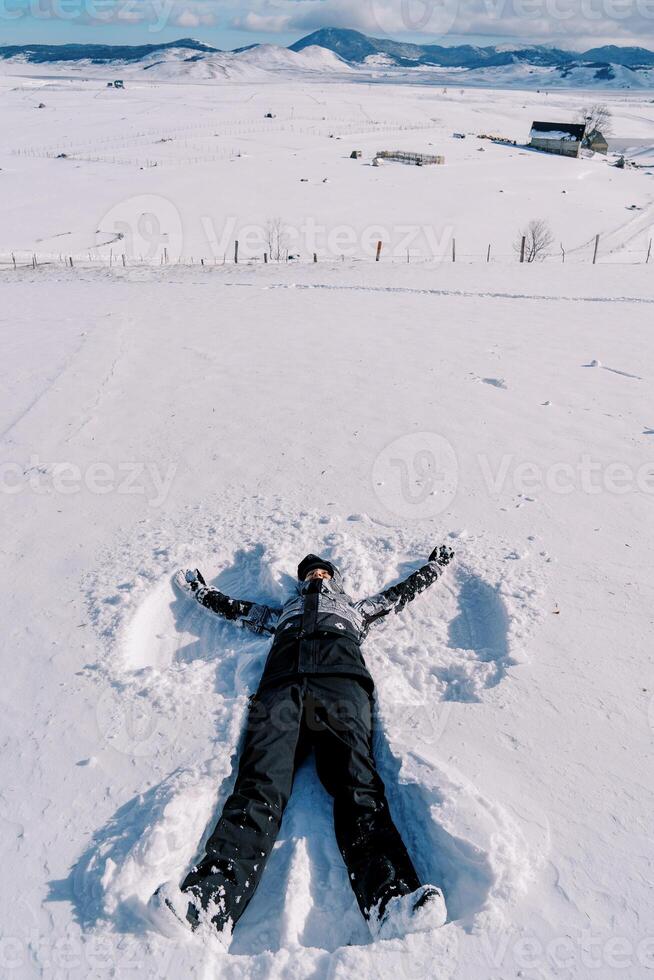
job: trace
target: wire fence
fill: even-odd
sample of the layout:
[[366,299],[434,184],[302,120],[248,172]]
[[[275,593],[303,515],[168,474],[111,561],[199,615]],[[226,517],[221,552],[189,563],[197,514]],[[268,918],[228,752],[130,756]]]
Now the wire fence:
[[380,241],[372,254],[335,254],[331,252],[295,252],[246,254],[240,249],[238,240],[234,241],[230,251],[219,254],[184,254],[172,255],[165,246],[145,255],[134,255],[117,248],[90,249],[84,252],[38,252],[30,250],[16,250],[0,253],[0,268],[14,270],[52,266],[75,268],[148,268],[172,266],[202,266],[272,265],[336,263],[361,265],[374,263],[389,264],[441,265],[458,263],[472,265],[480,264],[513,265],[518,264],[551,265],[555,264],[654,265],[653,244],[651,240],[641,249],[619,249],[602,251],[600,236],[590,242],[566,251],[541,254],[530,264],[519,244],[511,250],[498,250],[490,243],[487,247],[470,251],[461,251],[455,238],[447,249],[432,255],[412,248],[401,252],[386,247]]
[[[54,159],[144,167],[176,167],[218,162],[247,154],[248,139],[273,133],[339,139],[350,137],[433,130],[434,122],[399,122],[395,120],[349,119],[338,117],[322,118],[296,116],[282,120],[217,122],[213,125],[202,124],[144,129],[135,132],[83,141],[62,135],[55,144],[15,146],[10,152],[11,156],[38,159]],[[225,145],[217,141],[226,140],[245,139],[244,145]],[[133,155],[143,149],[145,156]]]

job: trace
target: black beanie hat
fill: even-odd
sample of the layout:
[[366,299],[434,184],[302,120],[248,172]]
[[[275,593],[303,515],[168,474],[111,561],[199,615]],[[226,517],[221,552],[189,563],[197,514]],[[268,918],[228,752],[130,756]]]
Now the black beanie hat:
[[298,567],[298,579],[303,582],[310,571],[320,568],[328,571],[333,578],[335,571],[334,566],[328,561],[313,554],[309,554],[301,561]]

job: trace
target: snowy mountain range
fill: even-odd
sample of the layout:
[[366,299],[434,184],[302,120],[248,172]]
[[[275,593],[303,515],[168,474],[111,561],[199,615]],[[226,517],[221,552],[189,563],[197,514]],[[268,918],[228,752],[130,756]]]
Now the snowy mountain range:
[[452,46],[424,45],[370,37],[354,30],[326,28],[307,35],[287,48],[270,44],[261,44],[225,51],[199,40],[187,38],[165,43],[133,46],[96,44],[18,45],[0,47],[0,60],[33,65],[58,64],[80,67],[118,66],[151,72],[153,76],[204,79],[256,76],[262,72],[320,73],[363,73],[376,77],[405,77],[428,81],[447,81],[447,76],[455,74],[457,82],[472,84],[563,86],[593,86],[623,88],[654,86],[654,52],[640,47],[605,46],[579,52],[541,46],[516,48],[506,45],[482,47],[467,45]]
[[638,47],[623,47],[611,46],[593,49],[582,53],[541,46],[513,49],[504,45],[484,47],[465,45],[447,47],[436,45],[420,45],[370,37],[356,31],[327,28],[314,32],[291,45],[291,50],[299,51],[308,46],[321,46],[333,51],[345,60],[354,63],[364,63],[368,57],[382,54],[398,66],[405,67],[423,65],[472,69],[507,65],[522,62],[538,66],[549,66],[560,67],[589,62],[599,66],[610,63],[630,67],[654,67],[654,52]]

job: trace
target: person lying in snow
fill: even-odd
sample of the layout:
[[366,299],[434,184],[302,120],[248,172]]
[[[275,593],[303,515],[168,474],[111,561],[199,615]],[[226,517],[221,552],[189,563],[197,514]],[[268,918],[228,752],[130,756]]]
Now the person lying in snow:
[[374,938],[391,938],[444,925],[447,913],[442,891],[434,885],[421,883],[390,813],[382,780],[376,770],[372,746],[373,681],[361,653],[361,644],[371,626],[393,612],[397,612],[439,578],[455,555],[445,546],[434,549],[426,564],[402,582],[370,598],[354,601],[345,593],[339,571],[331,562],[310,553],[299,563],[297,590],[280,609],[230,598],[207,585],[199,570],[176,573],[176,586],[211,612],[274,638],[257,692],[252,698],[236,782],[206,846],[205,855],[186,877],[180,888],[170,882],[159,887],[152,902],[160,925],[173,925],[172,917],[191,930],[209,921],[225,944],[256,890],[278,834],[297,768],[312,747],[320,780],[334,799],[335,835],[358,903]]

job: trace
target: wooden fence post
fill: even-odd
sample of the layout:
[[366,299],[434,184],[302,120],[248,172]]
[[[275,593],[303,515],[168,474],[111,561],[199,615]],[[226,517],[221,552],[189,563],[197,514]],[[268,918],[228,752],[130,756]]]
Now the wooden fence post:
[[381,240],[377,242],[376,257],[376,262],[379,262],[382,248],[382,242]]
[[238,265],[239,247],[239,241],[237,240],[235,241],[234,256],[234,263]]
[[526,240],[526,236],[523,235],[521,240],[520,259],[520,263],[524,263],[525,259]]
[[122,264],[124,268],[126,265],[126,257],[124,252],[122,255]]
[[487,256],[486,260],[488,264],[490,262],[491,250],[491,244],[488,245]]
[[268,264],[268,253],[266,252],[264,252],[264,264]]
[[12,253],[12,259],[14,270],[16,270],[17,269],[17,265],[15,256],[13,252]]
[[454,237],[452,240],[452,262],[456,262],[456,240]]
[[317,253],[315,251],[313,254],[313,261],[315,265],[318,261]]
[[598,233],[595,238],[595,242],[593,258],[593,264],[596,264],[597,259],[598,251],[600,236]]

